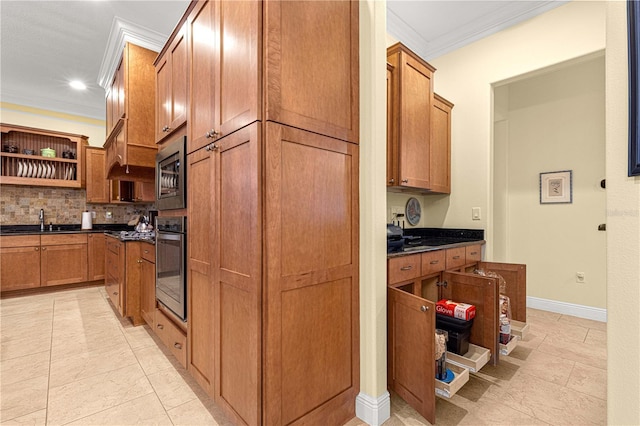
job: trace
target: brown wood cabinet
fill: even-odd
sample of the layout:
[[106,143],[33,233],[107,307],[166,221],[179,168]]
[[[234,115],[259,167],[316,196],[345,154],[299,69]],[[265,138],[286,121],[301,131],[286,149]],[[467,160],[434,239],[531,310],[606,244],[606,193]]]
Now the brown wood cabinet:
[[41,270],[40,239],[40,235],[27,235],[25,236],[0,236],[0,291],[5,291],[16,290],[39,287]]
[[169,319],[169,313],[165,314],[160,308],[156,308],[154,323],[155,325],[154,330],[160,339],[183,367],[187,368],[187,349],[186,336],[183,330],[178,327],[173,321]]
[[155,319],[154,320],[156,306],[155,283],[156,278],[155,265],[155,245],[143,242],[141,245],[141,258],[140,309],[141,316],[148,325],[153,328]]
[[87,281],[87,257],[88,251],[86,234],[63,234],[59,235],[41,235],[41,286],[46,286],[75,283]]
[[434,94],[434,101],[432,106],[431,125],[430,160],[429,164],[430,180],[430,188],[431,192],[450,194],[451,190],[451,116],[453,104],[437,94]]
[[109,182],[106,177],[106,173],[105,158],[106,152],[103,148],[97,147],[87,147],[85,151],[86,167],[86,198],[88,203],[108,203],[110,200],[110,189]]
[[434,362],[435,302],[444,298],[476,305],[476,314],[469,339],[470,344],[490,350],[484,359],[494,365],[499,362],[500,346],[498,341],[499,325],[499,284],[497,279],[472,273],[477,268],[495,272],[503,276],[507,282],[507,294],[511,299],[513,319],[526,323],[526,265],[504,264],[480,261],[481,246],[475,244],[466,246],[388,258],[388,387],[395,391],[431,423],[435,423],[435,377]]
[[194,151],[259,119],[261,94],[260,75],[260,49],[262,9],[260,2],[208,1],[198,3],[187,20],[190,36],[189,47],[190,93],[188,153]]
[[141,285],[143,273],[142,268],[142,245],[147,243],[136,241],[123,242],[113,237],[106,236],[106,246],[105,267],[106,271],[105,286],[106,291],[112,303],[123,317],[129,317],[134,325],[140,325],[144,322],[141,312]]
[[358,229],[358,1],[329,2],[220,2],[193,2],[184,21],[188,25],[190,74],[188,183],[188,370],[232,419],[239,424],[344,423],[353,417],[359,380]]
[[[18,153],[0,152],[0,184],[81,188],[85,185],[84,160],[84,150],[88,143],[86,136],[21,126],[8,124],[0,124],[2,144],[13,145],[18,149]],[[50,148],[55,151],[54,157],[45,157],[41,155],[41,149]],[[73,158],[63,158],[63,152],[72,153]],[[23,150],[31,150],[34,154],[25,154]]]
[[96,147],[88,147],[86,150],[86,171],[87,175],[86,186],[87,202],[95,204],[105,203],[108,204],[115,204],[135,202],[142,203],[151,203],[155,202],[155,187],[154,182],[136,181],[131,181],[115,179],[106,179],[105,170],[105,158],[107,151],[104,149]]
[[395,129],[392,135],[395,157],[388,156],[388,161],[393,162],[392,173],[387,179],[387,187],[422,189],[426,190],[430,189],[430,175],[429,166],[430,162],[431,120],[431,115],[433,100],[433,78],[434,68],[401,44],[397,43],[387,49],[387,60],[393,67],[390,92],[391,96],[388,100]]
[[112,123],[107,123],[108,135],[104,146],[106,150],[106,176],[110,179],[153,181],[155,177],[155,156],[157,152],[154,135],[155,107],[153,93],[155,86],[155,75],[153,65],[156,53],[152,51],[126,42],[123,52],[121,64],[115,76],[110,90],[113,94],[111,99],[107,96],[107,121],[111,115]]
[[212,266],[212,230],[214,225],[213,198],[212,190],[214,183],[214,161],[213,152],[209,149],[200,149],[187,156],[187,190],[188,194],[187,201],[188,234],[187,263],[188,355],[188,369],[197,382],[211,395],[213,395],[213,369],[215,353],[212,351],[214,335],[213,308],[214,304]]
[[97,234],[87,234],[88,251],[87,256],[88,256],[87,277],[87,281],[101,280],[105,278],[105,257],[106,251],[105,236],[102,234],[97,233]]
[[169,40],[166,48],[162,50],[155,61],[150,62],[155,66],[156,96],[155,121],[155,141],[159,142],[185,123],[187,118],[188,63],[187,58],[187,26],[183,24]]

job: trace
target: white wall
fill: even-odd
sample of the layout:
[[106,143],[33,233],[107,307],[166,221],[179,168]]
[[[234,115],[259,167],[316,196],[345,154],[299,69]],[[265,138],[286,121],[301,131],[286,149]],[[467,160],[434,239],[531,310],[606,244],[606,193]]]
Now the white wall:
[[[494,260],[527,264],[527,294],[534,297],[600,308],[606,308],[606,233],[596,229],[598,225],[606,222],[605,190],[600,187],[600,182],[605,176],[605,95],[604,52],[598,52],[595,56],[591,55],[501,87],[494,100],[506,95],[506,101],[500,102],[500,119],[494,126],[494,238]],[[539,173],[571,169],[573,202],[569,204],[539,204]],[[576,272],[585,273],[585,283],[576,283]]]
[[626,36],[626,2],[611,1],[607,3],[606,98],[606,160],[607,196],[607,281],[608,317],[607,338],[608,356],[607,363],[608,379],[607,392],[608,406],[607,423],[611,425],[640,425],[640,308],[640,177],[627,178],[628,132],[628,115],[627,102],[628,98]]
[[89,145],[94,146],[103,146],[105,141],[106,124],[105,121],[84,117],[13,104],[2,102],[0,105],[0,122],[8,124],[20,125],[30,127],[76,134],[87,136]]

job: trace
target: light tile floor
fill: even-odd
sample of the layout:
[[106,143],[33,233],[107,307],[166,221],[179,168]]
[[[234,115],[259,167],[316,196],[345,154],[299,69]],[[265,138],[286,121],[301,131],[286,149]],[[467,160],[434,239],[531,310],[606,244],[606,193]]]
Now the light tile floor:
[[[101,286],[0,300],[0,424],[5,425],[21,424],[44,425],[152,425],[226,425],[230,422],[145,326],[134,327],[114,313]],[[499,367],[484,367],[450,400],[437,398],[436,419],[438,425],[582,425],[606,423],[606,324],[528,308],[529,334],[509,356],[502,357]],[[385,426],[424,425],[430,424],[396,395],[392,395],[392,415]],[[364,425],[357,419],[353,419],[348,426]]]

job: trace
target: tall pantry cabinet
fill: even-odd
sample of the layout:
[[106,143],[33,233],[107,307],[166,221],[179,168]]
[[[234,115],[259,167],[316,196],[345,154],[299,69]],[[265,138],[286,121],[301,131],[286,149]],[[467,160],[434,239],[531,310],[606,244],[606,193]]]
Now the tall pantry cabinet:
[[188,268],[189,371],[235,422],[250,424],[339,424],[355,416],[355,398],[359,390],[358,208],[358,2],[346,1],[223,1],[193,2],[186,14],[190,81],[187,117],[188,141]]

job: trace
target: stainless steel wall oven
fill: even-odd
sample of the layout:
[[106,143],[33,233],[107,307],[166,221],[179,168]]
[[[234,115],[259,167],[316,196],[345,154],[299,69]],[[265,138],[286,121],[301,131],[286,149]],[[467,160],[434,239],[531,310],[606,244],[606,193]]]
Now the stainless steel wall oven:
[[156,299],[185,322],[187,320],[186,301],[186,217],[182,216],[175,217],[156,217]]
[[156,205],[159,210],[181,209],[186,207],[186,163],[185,159],[186,143],[186,137],[182,136],[170,143],[156,154]]

